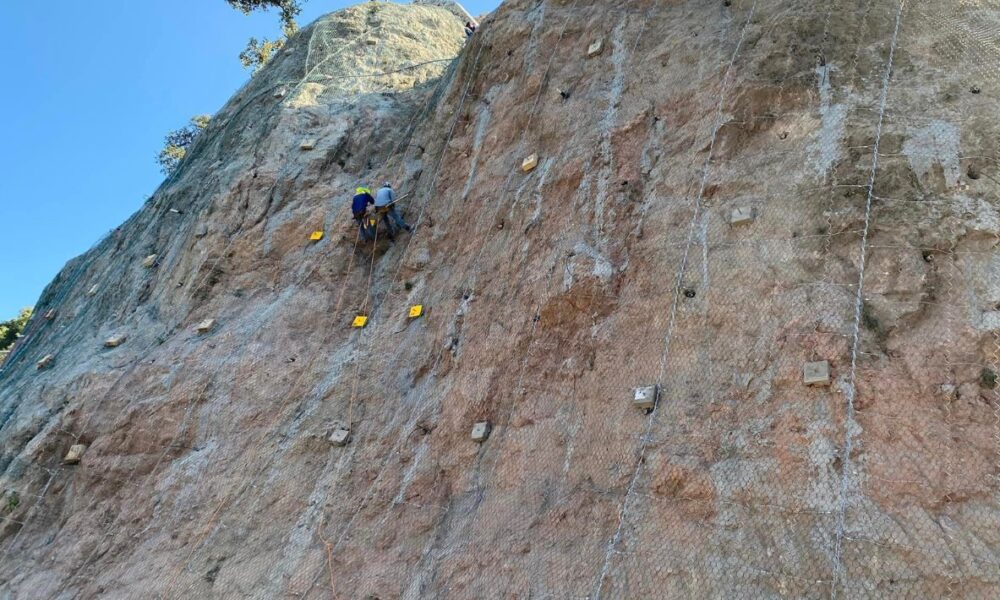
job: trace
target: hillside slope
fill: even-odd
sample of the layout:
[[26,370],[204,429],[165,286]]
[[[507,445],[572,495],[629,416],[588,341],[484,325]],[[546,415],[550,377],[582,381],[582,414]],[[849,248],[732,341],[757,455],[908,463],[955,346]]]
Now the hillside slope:
[[[649,1],[509,0],[463,48],[462,22],[441,8],[371,3],[328,16],[305,29],[217,115],[183,166],[138,213],[90,252],[72,261],[42,295],[25,337],[0,372],[0,598],[828,598],[995,597],[1000,594],[1000,182],[1000,6],[994,1],[809,0]],[[415,232],[359,244],[347,204],[354,186],[387,179],[406,197],[399,204]],[[655,411],[633,407],[633,388],[659,385]],[[807,386],[804,368],[825,361],[831,374]],[[78,465],[62,464],[73,444],[88,446]],[[475,422],[493,425],[485,442],[469,439]],[[346,447],[327,439],[344,424],[352,434]],[[101,346],[114,334],[128,336],[117,348]],[[366,328],[350,327],[357,313],[370,317]]]

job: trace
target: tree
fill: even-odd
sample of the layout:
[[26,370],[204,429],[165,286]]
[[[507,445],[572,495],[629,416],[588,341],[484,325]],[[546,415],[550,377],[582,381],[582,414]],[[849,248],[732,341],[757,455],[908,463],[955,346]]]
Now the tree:
[[277,8],[281,14],[280,16],[283,27],[294,26],[294,19],[301,11],[301,4],[300,0],[227,0],[228,4],[245,14],[249,14],[258,10],[267,10],[270,8]]
[[32,314],[33,309],[30,307],[21,310],[18,316],[8,321],[0,322],[0,352],[10,349],[14,344],[23,331]]
[[277,51],[284,47],[286,40],[299,30],[295,18],[301,11],[300,0],[226,0],[232,7],[246,14],[259,10],[267,10],[271,8],[276,8],[280,11],[280,15],[283,37],[275,40],[250,38],[247,46],[239,55],[240,60],[245,68],[251,68],[255,74],[264,66]]
[[297,31],[297,26],[293,20],[291,23],[283,26],[283,31],[284,37],[276,40],[269,40],[265,38],[259,41],[255,38],[251,37],[246,48],[240,53],[239,57],[241,62],[245,68],[251,68],[254,73],[258,72],[270,59],[277,51],[284,47],[286,40]]
[[187,150],[194,142],[200,134],[208,125],[211,119],[210,115],[199,115],[192,118],[189,124],[180,129],[169,132],[165,139],[165,145],[156,159],[164,174],[169,176],[175,171],[187,154]]

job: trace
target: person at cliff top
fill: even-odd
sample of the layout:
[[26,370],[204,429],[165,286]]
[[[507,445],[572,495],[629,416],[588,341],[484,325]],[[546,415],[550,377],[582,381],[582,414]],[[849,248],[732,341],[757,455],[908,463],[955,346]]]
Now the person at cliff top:
[[471,21],[467,21],[465,25],[465,33],[468,39],[472,36],[476,31],[478,27],[475,23]]
[[358,224],[361,237],[366,240],[372,239],[372,234],[371,230],[368,226],[367,211],[367,206],[375,204],[375,199],[372,194],[370,189],[363,187],[358,187],[352,202],[352,211],[354,219]]
[[395,206],[396,198],[390,182],[385,182],[383,186],[376,193],[374,206],[379,215],[381,215],[386,224],[390,240],[394,240],[393,227],[393,223],[400,228],[409,232],[412,231],[412,227],[406,223],[396,210]]

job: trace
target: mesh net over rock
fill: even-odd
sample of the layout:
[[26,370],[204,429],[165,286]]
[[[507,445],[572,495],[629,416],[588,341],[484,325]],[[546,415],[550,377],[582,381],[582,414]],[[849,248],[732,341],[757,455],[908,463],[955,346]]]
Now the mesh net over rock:
[[[306,28],[285,51],[298,58],[278,63],[240,93],[286,90],[277,103],[296,112],[297,135],[332,106],[356,97],[417,86],[423,92],[386,149],[342,137],[382,163],[355,167],[369,179],[393,178],[411,194],[400,210],[417,229],[394,244],[357,244],[353,232],[305,248],[307,203],[281,205],[281,186],[222,196],[248,205],[205,277],[218,279],[191,313],[222,312],[207,351],[193,334],[169,347],[184,372],[137,357],[106,380],[88,372],[48,394],[79,411],[52,426],[49,453],[19,447],[0,483],[20,493],[0,535],[0,593],[126,597],[380,598],[993,598],[1000,596],[1000,124],[1000,1],[740,0],[721,2],[517,0],[487,19],[450,68],[444,58],[461,50],[461,23],[425,7],[363,6]],[[278,175],[322,187],[335,160],[290,161]],[[407,27],[454,28],[442,46],[406,49]],[[71,438],[93,444],[72,479],[58,461]],[[659,398],[651,411],[634,407],[633,389],[656,385]],[[0,398],[10,410],[33,389],[26,376]],[[99,410],[128,388],[141,396],[110,417]],[[394,48],[396,68],[379,73],[382,48]],[[300,245],[276,258],[270,249],[294,237]],[[368,318],[365,328],[349,327],[358,313]],[[521,162],[533,154],[538,164],[526,173]],[[43,377],[60,377],[62,360]]]

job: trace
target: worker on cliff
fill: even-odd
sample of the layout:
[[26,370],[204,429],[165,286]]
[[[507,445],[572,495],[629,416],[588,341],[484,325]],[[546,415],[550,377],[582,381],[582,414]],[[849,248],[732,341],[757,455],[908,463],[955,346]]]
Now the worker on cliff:
[[412,227],[404,221],[395,208],[396,196],[391,184],[391,182],[386,181],[381,188],[377,191],[374,204],[376,212],[383,220],[387,227],[389,239],[394,241],[393,223],[394,225],[411,233]]
[[352,201],[352,210],[353,216],[359,227],[359,232],[362,239],[369,240],[373,239],[373,234],[369,219],[367,214],[368,206],[375,204],[375,199],[372,194],[370,189],[366,187],[358,187]]
[[471,38],[478,28],[478,26],[475,22],[471,21],[467,21],[465,24],[465,30],[466,38]]

